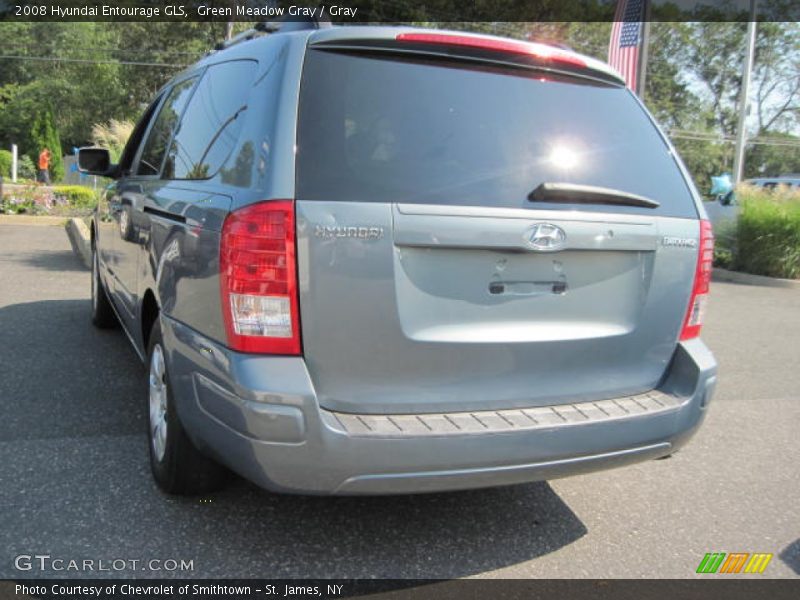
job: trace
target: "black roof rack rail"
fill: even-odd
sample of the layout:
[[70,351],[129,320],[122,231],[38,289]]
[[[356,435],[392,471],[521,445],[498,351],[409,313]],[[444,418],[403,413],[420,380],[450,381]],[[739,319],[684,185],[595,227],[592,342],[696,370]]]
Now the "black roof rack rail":
[[321,19],[314,17],[285,17],[280,20],[259,22],[253,28],[240,33],[228,40],[216,44],[214,50],[223,50],[239,43],[253,39],[262,35],[267,35],[272,33],[324,29],[332,26],[331,21],[326,17]]

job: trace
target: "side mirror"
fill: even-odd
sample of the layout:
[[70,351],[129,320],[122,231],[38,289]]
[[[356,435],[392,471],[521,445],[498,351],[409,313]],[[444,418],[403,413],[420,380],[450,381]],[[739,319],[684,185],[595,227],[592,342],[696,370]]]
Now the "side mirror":
[[78,166],[80,172],[107,177],[114,177],[115,169],[116,165],[112,165],[109,150],[97,147],[87,147],[85,148],[80,148],[78,152]]

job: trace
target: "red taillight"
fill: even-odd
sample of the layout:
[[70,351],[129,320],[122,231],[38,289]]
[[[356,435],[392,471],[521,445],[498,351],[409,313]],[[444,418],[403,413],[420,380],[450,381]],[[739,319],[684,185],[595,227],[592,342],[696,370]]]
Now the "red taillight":
[[398,41],[434,44],[466,47],[534,57],[542,60],[557,62],[583,68],[587,67],[586,62],[577,56],[554,47],[543,45],[511,40],[505,40],[487,37],[458,35],[454,34],[426,33],[402,33],[395,36]]
[[701,329],[710,285],[713,264],[714,244],[713,230],[710,221],[702,220],[700,224],[700,242],[693,288],[688,310],[680,336],[680,340],[686,340],[698,337]]
[[292,200],[264,201],[248,206],[231,213],[224,222],[220,243],[220,274],[222,309],[229,347],[240,352],[292,355],[299,355],[301,351],[297,279],[294,204]]

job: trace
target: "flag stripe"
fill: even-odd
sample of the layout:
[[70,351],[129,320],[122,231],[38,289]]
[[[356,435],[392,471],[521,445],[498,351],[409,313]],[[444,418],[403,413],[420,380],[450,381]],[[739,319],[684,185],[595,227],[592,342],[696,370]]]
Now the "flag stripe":
[[641,42],[642,20],[644,14],[645,0],[618,0],[611,32],[608,63],[620,72],[629,88],[635,91],[637,82],[637,72],[639,57],[639,47]]

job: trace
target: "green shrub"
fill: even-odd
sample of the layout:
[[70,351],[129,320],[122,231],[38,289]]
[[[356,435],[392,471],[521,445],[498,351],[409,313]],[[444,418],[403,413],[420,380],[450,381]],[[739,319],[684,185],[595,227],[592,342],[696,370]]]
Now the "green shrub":
[[713,266],[725,269],[732,269],[734,257],[732,250],[725,247],[718,247],[715,245],[713,261]]
[[771,192],[745,187],[737,190],[737,197],[742,206],[736,229],[736,247],[733,259],[734,269],[754,274],[793,279],[800,278],[800,192],[790,190],[786,188],[776,190]]
[[34,180],[35,182],[37,175],[37,170],[32,160],[26,155],[21,155],[18,159],[18,178],[23,179]]
[[88,187],[77,185],[63,185],[52,188],[54,193],[57,198],[63,198],[69,206],[81,208],[95,208],[97,201],[97,197],[95,191]]
[[9,181],[11,176],[12,158],[12,152],[5,150],[0,150],[0,176]]
[[3,194],[2,202],[0,202],[0,212],[7,214],[43,214],[47,212],[48,208],[52,203],[52,194],[40,186],[35,184],[15,187],[13,190]]
[[38,214],[40,211],[37,206],[33,201],[27,200],[16,201],[16,200],[4,195],[2,201],[0,201],[0,214]]
[[723,220],[720,224],[715,224],[714,229],[715,242],[714,249],[714,259],[713,266],[725,269],[732,269],[734,262],[734,258],[736,250],[736,222],[732,220]]

